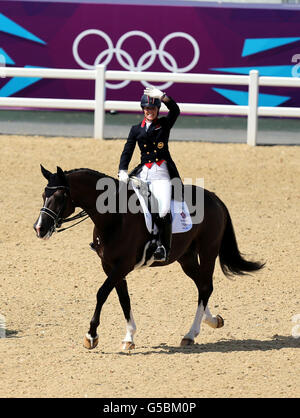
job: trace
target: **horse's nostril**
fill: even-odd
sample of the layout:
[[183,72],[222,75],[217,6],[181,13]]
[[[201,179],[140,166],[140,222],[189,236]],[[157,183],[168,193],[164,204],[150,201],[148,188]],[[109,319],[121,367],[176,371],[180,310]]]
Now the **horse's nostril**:
[[36,225],[35,223],[34,228],[35,230],[38,237],[44,236],[43,235],[45,231],[45,228],[42,226]]

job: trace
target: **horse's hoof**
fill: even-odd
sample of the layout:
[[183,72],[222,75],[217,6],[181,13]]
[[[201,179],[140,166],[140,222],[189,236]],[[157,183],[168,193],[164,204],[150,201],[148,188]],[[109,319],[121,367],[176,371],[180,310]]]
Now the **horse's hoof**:
[[121,349],[124,350],[130,350],[135,349],[135,344],[133,342],[129,342],[123,341],[122,344]]
[[90,334],[86,334],[86,336],[84,338],[84,347],[88,349],[93,349],[98,345],[98,341],[99,339],[97,334],[96,337],[92,338]]
[[207,321],[209,320],[204,320],[205,323],[212,328],[216,329],[224,326],[224,322],[223,318],[219,315],[217,315],[212,319],[214,320]]
[[180,347],[184,347],[189,346],[194,344],[194,340],[187,338],[183,338],[180,345],[182,346]]
[[219,315],[216,315],[217,323],[217,324],[216,328],[220,328],[224,326],[224,322],[223,318]]

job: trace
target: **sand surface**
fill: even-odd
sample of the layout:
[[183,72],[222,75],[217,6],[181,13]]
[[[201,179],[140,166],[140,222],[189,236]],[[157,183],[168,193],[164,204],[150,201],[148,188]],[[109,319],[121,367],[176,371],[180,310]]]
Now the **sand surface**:
[[[45,183],[39,168],[40,163],[53,172],[58,164],[65,170],[82,167],[88,167],[116,176],[119,158],[125,141],[101,141],[86,139],[0,136],[1,216],[0,257],[0,312],[6,318],[7,338],[0,339],[0,397],[198,397],[300,397],[299,355],[300,339],[291,336],[300,329],[292,320],[293,315],[300,314],[299,251],[300,148],[280,146],[264,147],[250,147],[245,144],[219,144],[176,142],[170,144],[171,153],[183,178],[204,178],[206,188],[215,192],[226,204],[232,217],[240,249],[249,259],[266,260],[266,268],[253,276],[236,277],[232,282],[224,277],[217,262],[214,277],[214,290],[209,303],[212,312],[221,314],[226,322],[223,328],[214,330],[204,324],[194,346],[180,349],[180,340],[191,326],[197,308],[197,292],[193,283],[182,271],[178,262],[166,267],[132,272],[127,279],[137,326],[136,349],[129,354],[122,352],[120,346],[125,333],[125,322],[115,291],[110,295],[102,311],[102,324],[99,330],[100,341],[96,349],[89,351],[82,346],[95,307],[96,293],[105,278],[99,259],[89,248],[93,226],[89,220],[46,241],[38,240],[32,228],[42,204],[41,196]],[[131,168],[137,163],[139,156],[136,150]]]

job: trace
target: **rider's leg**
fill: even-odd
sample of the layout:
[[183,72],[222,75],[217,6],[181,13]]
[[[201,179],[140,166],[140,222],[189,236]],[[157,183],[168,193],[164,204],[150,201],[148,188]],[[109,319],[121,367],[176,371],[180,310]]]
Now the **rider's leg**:
[[163,262],[168,260],[168,258],[171,246],[172,232],[172,221],[170,212],[171,196],[171,181],[166,179],[164,180],[155,180],[150,183],[150,189],[155,199],[157,204],[157,208],[154,220],[159,230],[159,239],[158,246],[154,254],[154,259],[157,261],[161,261]]
[[172,228],[170,211],[172,186],[166,162],[164,162],[160,166],[154,163],[149,169],[146,165],[138,175],[140,179],[147,182],[151,191],[150,206],[150,211],[159,230],[159,239],[158,246],[154,254],[155,260],[163,262],[167,261],[171,246]]
[[162,262],[168,261],[170,251],[171,247],[172,235],[172,218],[170,213],[169,213],[163,217],[158,217],[154,219],[159,229],[159,237],[157,249],[154,253],[154,260]]

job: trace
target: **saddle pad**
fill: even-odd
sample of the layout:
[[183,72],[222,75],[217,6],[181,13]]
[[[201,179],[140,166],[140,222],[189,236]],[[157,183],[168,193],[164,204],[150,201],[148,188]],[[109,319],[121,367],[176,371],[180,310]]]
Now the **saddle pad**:
[[[172,234],[186,232],[192,228],[192,222],[188,208],[186,202],[171,200],[172,227]],[[158,231],[156,226],[154,223],[154,229],[152,232],[152,217],[143,196],[140,191],[138,187],[133,183],[132,186],[139,199],[144,215],[147,228],[149,232],[156,234]]]

